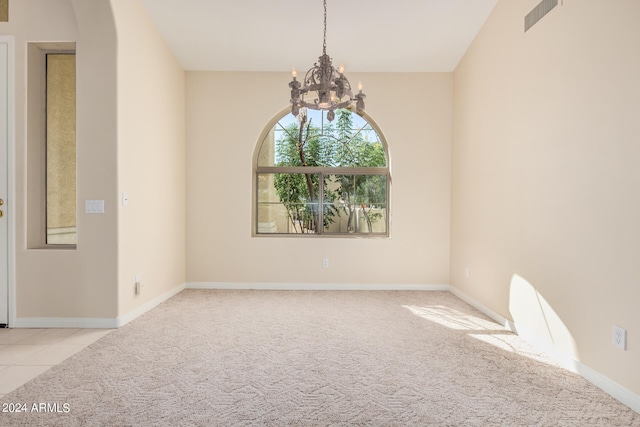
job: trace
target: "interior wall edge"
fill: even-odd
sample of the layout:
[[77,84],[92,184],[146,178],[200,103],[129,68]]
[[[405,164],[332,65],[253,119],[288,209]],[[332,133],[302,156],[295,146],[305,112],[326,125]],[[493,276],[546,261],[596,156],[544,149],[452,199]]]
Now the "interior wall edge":
[[472,306],[498,323],[504,327],[512,332],[517,333],[517,330],[513,322],[481,303],[477,300],[453,285],[450,285],[450,292],[463,301]]
[[115,320],[115,327],[117,328],[121,327],[134,320],[145,313],[184,290],[187,284],[183,283],[139,306],[125,315],[117,317]]

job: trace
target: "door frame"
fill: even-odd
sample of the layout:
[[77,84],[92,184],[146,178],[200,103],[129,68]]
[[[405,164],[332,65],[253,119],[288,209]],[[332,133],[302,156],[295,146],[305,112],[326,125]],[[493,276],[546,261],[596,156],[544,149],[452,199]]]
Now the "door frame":
[[7,44],[7,166],[7,193],[5,209],[7,220],[7,281],[8,327],[12,327],[15,323],[16,313],[15,248],[16,250],[15,239],[16,222],[15,217],[16,208],[15,197],[15,83],[15,38],[12,36],[0,35],[0,43]]

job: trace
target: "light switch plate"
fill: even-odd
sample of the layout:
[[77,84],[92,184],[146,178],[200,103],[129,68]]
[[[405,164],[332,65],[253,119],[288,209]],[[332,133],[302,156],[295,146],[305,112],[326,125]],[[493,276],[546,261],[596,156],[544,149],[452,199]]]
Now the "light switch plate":
[[103,214],[104,212],[104,200],[85,200],[85,212],[91,214]]

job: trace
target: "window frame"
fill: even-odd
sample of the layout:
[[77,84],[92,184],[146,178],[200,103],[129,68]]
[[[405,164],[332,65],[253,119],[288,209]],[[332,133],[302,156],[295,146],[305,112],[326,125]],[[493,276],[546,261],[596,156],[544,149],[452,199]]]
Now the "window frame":
[[[379,127],[366,113],[360,114],[353,109],[348,108],[352,113],[360,116],[369,124],[376,133],[383,148],[386,162],[386,167],[338,167],[316,166],[259,166],[259,157],[262,146],[266,138],[277,123],[290,113],[290,108],[287,108],[274,117],[263,130],[256,145],[253,158],[252,225],[252,237],[278,237],[347,238],[389,238],[391,225],[391,192],[392,182],[390,158],[387,142]],[[314,202],[320,207],[324,207],[324,177],[335,175],[370,176],[384,176],[386,180],[385,209],[385,232],[328,232],[321,226],[319,232],[307,233],[285,233],[259,232],[259,185],[258,181],[261,174],[310,174],[319,176],[318,185],[318,200]],[[320,208],[318,212],[318,224],[324,224],[324,209]]]
[[[28,184],[27,199],[27,249],[68,250],[76,250],[78,243],[78,203],[77,186],[78,180],[76,163],[76,206],[75,211],[76,225],[75,229],[76,243],[53,243],[48,241],[47,210],[47,100],[47,63],[49,54],[74,54],[77,60],[76,42],[28,42],[27,47],[27,148],[27,180]],[[77,106],[77,79],[76,81],[76,108]],[[76,139],[76,160],[77,158],[77,137]],[[77,78],[77,63],[76,61],[76,80]]]

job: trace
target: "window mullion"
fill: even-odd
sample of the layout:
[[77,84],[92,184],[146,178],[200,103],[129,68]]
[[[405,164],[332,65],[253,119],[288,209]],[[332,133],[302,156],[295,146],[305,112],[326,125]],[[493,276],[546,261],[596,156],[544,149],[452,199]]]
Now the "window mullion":
[[256,168],[258,173],[298,173],[303,174],[312,173],[323,173],[326,175],[385,175],[388,173],[388,168],[380,167],[326,167],[304,166],[289,167],[285,166],[261,166]]
[[318,201],[319,207],[318,224],[318,228],[317,233],[322,234],[324,230],[324,175],[321,171],[319,174],[319,190]]

